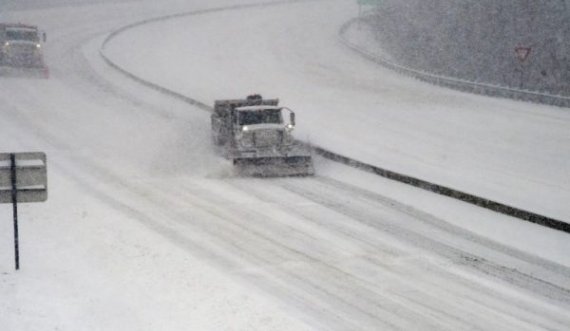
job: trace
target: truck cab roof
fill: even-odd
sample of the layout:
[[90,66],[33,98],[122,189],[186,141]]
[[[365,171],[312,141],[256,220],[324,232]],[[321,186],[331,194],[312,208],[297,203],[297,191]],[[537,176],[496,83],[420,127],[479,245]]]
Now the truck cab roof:
[[0,23],[0,40],[18,41],[37,42],[40,40],[40,32],[36,26],[22,24],[18,23],[14,24]]
[[38,29],[38,27],[37,26],[19,23],[0,23],[0,29],[22,29],[33,30],[37,31]]
[[283,108],[279,106],[265,105],[255,105],[253,106],[245,106],[236,108],[237,111],[253,111],[272,110],[279,110]]

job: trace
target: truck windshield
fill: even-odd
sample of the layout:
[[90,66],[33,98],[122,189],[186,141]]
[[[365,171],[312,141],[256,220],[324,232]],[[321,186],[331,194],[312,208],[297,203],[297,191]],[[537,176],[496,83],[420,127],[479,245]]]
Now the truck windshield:
[[239,125],[244,125],[263,124],[267,123],[274,124],[278,124],[282,123],[281,114],[281,109],[274,109],[276,110],[270,109],[272,110],[247,111],[243,111],[239,112]]
[[33,30],[15,29],[9,29],[11,30],[6,30],[6,39],[9,40],[16,40],[38,42],[39,38],[37,32]]

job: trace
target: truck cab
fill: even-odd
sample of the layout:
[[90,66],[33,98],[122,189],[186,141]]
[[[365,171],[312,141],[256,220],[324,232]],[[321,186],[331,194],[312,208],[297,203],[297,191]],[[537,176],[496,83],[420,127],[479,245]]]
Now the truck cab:
[[41,33],[37,27],[29,25],[19,24],[0,24],[0,65],[5,66],[23,68],[44,68],[42,49],[42,42],[46,40],[45,33]]
[[[294,142],[290,133],[294,127],[294,113],[286,108],[277,106],[270,106],[260,105],[258,106],[249,106],[239,107],[235,109],[236,113],[235,120],[236,139],[240,144],[236,147],[241,149],[249,147],[256,148],[287,146]],[[282,113],[288,110],[290,115],[289,123],[285,124]]]

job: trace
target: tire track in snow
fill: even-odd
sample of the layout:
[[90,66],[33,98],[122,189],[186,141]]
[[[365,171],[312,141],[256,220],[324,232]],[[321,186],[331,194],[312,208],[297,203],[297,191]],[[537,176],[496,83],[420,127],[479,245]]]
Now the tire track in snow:
[[[323,205],[351,218],[393,235],[428,251],[436,252],[452,261],[459,261],[501,279],[506,279],[524,288],[529,287],[538,293],[545,294],[552,298],[570,304],[570,272],[569,268],[517,251],[448,224],[430,215],[379,195],[341,183],[333,179],[323,178],[314,185],[295,185],[284,183],[284,187],[310,200]],[[476,245],[476,251],[486,256],[477,256],[465,249]],[[389,209],[400,212],[399,216],[392,215],[383,217]],[[372,212],[379,206],[384,210],[380,217]],[[402,217],[396,221],[395,217]],[[504,265],[508,262],[513,265]]]
[[[465,270],[472,268],[465,265],[464,261],[452,262],[450,267],[448,262],[443,261],[418,268],[414,267],[401,271],[401,267],[410,266],[414,263],[400,265],[398,261],[409,259],[405,255],[396,258],[401,252],[387,256],[382,253],[378,256],[368,242],[360,241],[365,247],[361,256],[354,257],[355,266],[344,266],[342,260],[337,261],[343,271],[361,280],[364,275],[372,273],[375,277],[364,277],[365,281],[371,285],[387,277],[381,275],[389,274],[393,276],[391,281],[409,288],[413,295],[401,295],[397,293],[391,294],[400,297],[407,307],[420,306],[438,316],[438,320],[451,320],[460,316],[471,316],[472,321],[480,320],[482,316],[497,316],[498,319],[509,320],[509,324],[502,325],[502,329],[507,329],[516,323],[511,323],[519,319],[526,320],[522,316],[532,315],[534,319],[543,319],[542,315],[530,313],[536,310],[535,306],[528,304],[506,303],[503,297],[484,285],[459,276],[448,268]],[[312,222],[310,210],[317,207],[310,205],[290,206],[280,202],[283,193],[270,187],[255,185],[249,185],[247,189],[248,195],[252,194],[265,203],[284,210],[288,210]],[[459,293],[464,293],[467,301],[471,302],[464,311],[453,316],[447,316],[446,310],[457,311],[457,297],[449,296],[450,287]],[[372,229],[363,224],[363,237],[377,235],[380,242],[384,239],[381,230]],[[537,325],[529,319],[515,328],[532,329]],[[437,302],[437,307],[441,304],[448,309],[436,309],[432,306],[427,306],[426,302]],[[427,294],[423,293],[425,288],[431,289],[438,288],[436,293]],[[485,314],[477,315],[470,314],[472,310],[485,311]],[[426,270],[431,281],[424,281]],[[244,187],[240,184],[233,185],[238,189]],[[343,220],[347,223],[359,221],[357,220]],[[566,321],[562,320],[558,325],[564,325]],[[557,316],[553,315],[552,320],[557,320]],[[381,247],[380,252],[384,251],[386,247]],[[413,276],[405,274],[412,271]],[[322,231],[328,231],[324,225]],[[371,290],[371,293],[383,292]],[[466,324],[458,328],[467,328]],[[363,268],[368,272],[362,274]],[[385,259],[393,262],[385,263]],[[447,281],[442,285],[442,279]],[[482,322],[472,322],[477,325]],[[542,313],[546,315],[551,315],[547,312]],[[551,322],[543,321],[546,325]],[[447,296],[447,300],[441,298]],[[282,186],[277,183],[278,188]],[[420,259],[416,262],[422,263]]]
[[[220,246],[229,245],[228,252],[246,254],[250,267],[234,271],[247,279],[254,275],[258,281],[264,280],[270,288],[269,294],[291,291],[323,314],[323,310],[327,313],[323,318],[330,320],[338,319],[338,315],[343,315],[338,324],[328,322],[330,329],[361,329],[365,324],[369,328],[388,327],[392,329],[402,329],[402,325],[410,326],[405,317],[388,310],[371,313],[370,305],[377,305],[377,302],[349,299],[356,294],[338,290],[346,288],[346,283],[337,279],[348,279],[346,274],[325,261],[320,253],[315,253],[308,249],[304,250],[299,247],[300,239],[284,235],[285,231],[276,218],[270,218],[242,205],[236,205],[221,196],[227,193],[227,188],[221,186],[219,195],[207,189],[196,190],[192,183],[174,191],[166,186],[161,193],[168,194],[166,201],[173,201],[178,194],[187,197],[179,202],[190,205],[197,204],[201,208],[217,216],[218,225],[213,226],[210,220],[203,225],[208,229],[212,227],[218,230],[214,235],[222,235]],[[318,269],[309,276],[303,273],[305,269]],[[267,252],[280,252],[277,259],[273,253],[268,255]],[[348,323],[352,319],[359,320],[358,324]],[[315,282],[313,278],[321,276],[321,282]],[[402,305],[397,311],[406,310]],[[226,228],[234,229],[226,233]],[[291,227],[291,231],[299,232]],[[307,235],[301,233],[301,238]],[[249,240],[256,237],[254,242]],[[278,239],[275,235],[282,235]],[[354,287],[355,291],[361,287]],[[284,259],[282,254],[287,255]]]
[[[251,232],[267,239],[265,246],[261,246],[257,243],[251,245],[248,240],[237,240],[241,253],[246,246],[252,245],[250,252],[259,255],[259,247],[274,246],[278,249],[294,252],[289,261],[280,261],[276,263],[274,257],[255,259],[257,261],[266,261],[267,265],[259,265],[245,271],[246,275],[261,273],[265,274],[268,265],[271,272],[269,278],[273,279],[277,274],[290,286],[291,282],[295,284],[294,292],[302,288],[307,288],[308,284],[313,284],[301,295],[314,297],[312,305],[319,307],[328,306],[330,300],[350,305],[342,309],[333,309],[346,314],[346,308],[361,307],[345,318],[354,318],[354,313],[367,312],[368,319],[373,316],[384,321],[392,321],[391,329],[409,329],[421,326],[425,327],[431,325],[430,329],[440,329],[450,323],[449,329],[468,328],[468,323],[451,323],[457,316],[452,316],[444,310],[434,308],[412,298],[399,295],[383,295],[384,286],[379,288],[372,282],[367,281],[335,265],[335,258],[324,259],[312,251],[305,249],[300,252],[298,242],[290,239],[284,234],[288,231],[277,225],[279,221],[274,217],[268,219],[267,215],[256,213],[255,203],[247,205],[233,203],[208,190],[192,188],[187,186],[176,191],[166,187],[164,192],[171,195],[163,201],[171,201],[184,192],[195,191],[183,200],[189,205],[196,203],[197,198],[210,205],[202,208],[206,210],[215,210],[216,214],[221,213],[220,220],[225,227],[238,227],[240,231],[230,233],[222,240],[232,242],[244,237],[243,230],[247,239]],[[255,218],[267,220],[263,225],[260,221],[251,222]],[[222,195],[227,195],[227,188],[221,187]],[[233,210],[226,210],[228,206],[233,206]],[[227,206],[222,211],[219,205]],[[236,244],[229,249],[237,249]],[[394,312],[398,312],[396,316],[390,316]],[[211,201],[218,201],[214,206]],[[345,255],[342,259],[350,259]],[[461,315],[469,313],[465,310]],[[382,325],[374,324],[377,328]],[[414,298],[419,293],[414,293]]]

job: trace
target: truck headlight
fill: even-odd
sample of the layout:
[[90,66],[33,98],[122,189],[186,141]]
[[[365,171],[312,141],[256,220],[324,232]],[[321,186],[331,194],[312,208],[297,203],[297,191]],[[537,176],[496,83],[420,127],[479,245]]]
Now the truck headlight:
[[246,132],[243,132],[240,138],[240,144],[245,147],[253,147],[254,145],[254,139],[253,134],[254,133],[245,131]]
[[36,48],[40,49],[41,48],[41,44],[36,44]]

